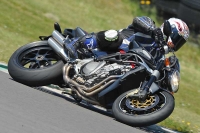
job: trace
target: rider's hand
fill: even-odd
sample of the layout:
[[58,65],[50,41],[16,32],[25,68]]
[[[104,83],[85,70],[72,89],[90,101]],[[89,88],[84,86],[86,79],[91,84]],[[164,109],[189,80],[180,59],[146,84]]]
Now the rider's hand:
[[164,39],[163,34],[160,28],[155,28],[152,32],[152,39],[153,37],[155,41],[159,46],[161,52],[164,53],[164,49],[163,46],[165,43]]
[[155,40],[155,42],[159,43],[163,41],[164,40],[163,35],[163,34],[160,28],[155,28],[152,32],[152,38],[156,39]]

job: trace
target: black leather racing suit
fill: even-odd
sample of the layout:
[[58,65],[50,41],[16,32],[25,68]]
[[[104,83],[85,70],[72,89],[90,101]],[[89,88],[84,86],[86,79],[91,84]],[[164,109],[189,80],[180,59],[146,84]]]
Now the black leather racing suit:
[[[153,35],[152,36],[152,31],[156,28],[155,23],[151,18],[144,16],[140,17],[138,17],[134,18],[132,24],[127,27],[127,28],[122,30],[121,32],[124,37],[124,38],[128,38],[134,34],[136,34],[136,39],[138,39],[138,41],[142,41],[142,39],[146,40],[147,39],[150,41],[152,41]],[[137,36],[138,31],[140,34],[141,32],[141,34]],[[148,37],[145,35],[149,35],[149,37]]]
[[97,40],[98,46],[101,50],[105,51],[106,50],[118,49],[118,48],[122,43],[123,39],[126,39],[134,35],[135,33],[135,38],[139,43],[146,44],[152,43],[153,39],[152,38],[152,31],[156,28],[155,25],[154,21],[148,17],[144,16],[140,17],[138,17],[134,18],[132,24],[131,23],[128,27],[121,30],[120,30],[119,34],[119,38],[118,40],[114,42],[110,42],[105,40],[104,33],[106,31],[101,31],[97,33],[94,34]]
[[122,29],[121,33],[124,39],[129,38],[134,35],[134,41],[136,41],[148,51],[150,52],[152,56],[156,59],[159,59],[161,55],[160,51],[156,43],[154,43],[155,41],[154,36],[155,38],[154,30],[156,29],[155,22],[151,19],[148,17],[144,16],[142,17],[138,17],[134,18],[132,24],[127,27],[126,29]]
[[101,31],[96,33],[90,34],[83,37],[73,44],[66,45],[66,49],[73,55],[77,58],[77,55],[76,50],[81,47],[90,48],[94,49],[97,46],[100,50],[105,51],[113,51],[117,50],[122,43],[124,39],[126,39],[134,35],[135,33],[135,40],[142,44],[148,44],[153,42],[154,41],[153,37],[154,38],[153,32],[156,27],[154,21],[148,17],[144,16],[140,17],[138,17],[134,18],[132,24],[130,25],[126,28],[119,31],[119,36],[117,40],[113,41],[109,41],[105,40],[105,34],[104,36],[105,31]]

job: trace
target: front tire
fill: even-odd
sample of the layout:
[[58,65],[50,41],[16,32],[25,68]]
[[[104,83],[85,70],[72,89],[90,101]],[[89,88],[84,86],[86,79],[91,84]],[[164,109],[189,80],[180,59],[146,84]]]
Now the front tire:
[[113,114],[116,119],[117,120],[121,122],[132,126],[139,127],[152,125],[162,121],[165,119],[173,112],[175,104],[174,99],[174,97],[169,93],[165,91],[161,91],[156,93],[151,96],[143,103],[139,103],[139,101],[135,100],[131,100],[127,98],[126,99],[126,95],[132,91],[134,90],[131,90],[120,95],[115,101],[112,108]]
[[23,46],[16,50],[10,58],[8,64],[8,71],[11,77],[16,81],[29,86],[40,86],[52,84],[56,84],[62,81],[62,68],[64,64],[60,57],[56,54],[48,44],[47,41],[37,41],[39,42],[34,42]]

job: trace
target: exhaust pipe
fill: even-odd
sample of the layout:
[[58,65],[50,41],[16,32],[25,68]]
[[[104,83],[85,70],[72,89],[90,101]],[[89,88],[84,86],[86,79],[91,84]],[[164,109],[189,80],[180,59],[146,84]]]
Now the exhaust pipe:
[[62,34],[55,30],[52,32],[52,37],[62,46],[63,46],[65,38],[62,36]]
[[62,46],[57,43],[51,36],[48,40],[48,45],[49,43],[50,47],[52,47],[53,50],[63,59],[67,62],[70,60],[66,53],[65,52]]
[[[101,82],[94,86],[90,88],[85,87],[87,86],[81,85],[79,84],[68,76],[69,71],[72,66],[71,64],[65,64],[63,67],[63,78],[65,82],[65,83],[69,84],[73,84],[76,88],[76,89],[80,94],[84,96],[89,97],[96,94],[101,91],[105,89],[105,88],[109,86],[115,82],[117,78],[121,77],[121,75],[111,76],[107,78]],[[102,84],[105,83],[104,85]]]

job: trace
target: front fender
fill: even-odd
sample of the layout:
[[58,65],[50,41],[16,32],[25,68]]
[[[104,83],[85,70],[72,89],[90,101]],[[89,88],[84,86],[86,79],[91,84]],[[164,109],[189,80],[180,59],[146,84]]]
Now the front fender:
[[[149,91],[153,94],[159,90],[161,88],[154,82],[153,82],[149,89]],[[144,81],[142,84],[141,88],[144,88],[145,84],[146,86],[147,81]]]
[[153,82],[149,89],[149,90],[152,94],[158,91],[160,88],[157,84]]
[[173,97],[174,99],[174,97],[171,93],[171,92],[165,89],[160,87],[155,83],[153,82],[149,89],[149,91],[153,94],[158,91],[162,91],[161,90],[166,92],[172,95]]

